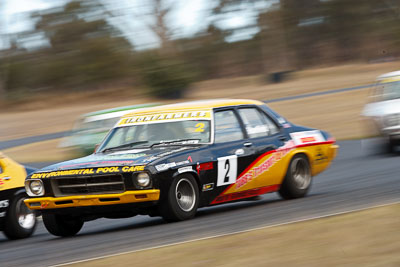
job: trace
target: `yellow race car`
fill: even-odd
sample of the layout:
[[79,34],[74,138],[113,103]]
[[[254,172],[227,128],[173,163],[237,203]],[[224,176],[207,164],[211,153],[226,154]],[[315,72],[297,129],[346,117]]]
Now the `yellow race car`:
[[24,200],[27,196],[24,186],[26,176],[35,170],[35,169],[23,166],[14,161],[0,152],[0,230],[10,239],[17,239],[29,237],[33,233],[36,226],[36,213],[28,208],[24,205]]

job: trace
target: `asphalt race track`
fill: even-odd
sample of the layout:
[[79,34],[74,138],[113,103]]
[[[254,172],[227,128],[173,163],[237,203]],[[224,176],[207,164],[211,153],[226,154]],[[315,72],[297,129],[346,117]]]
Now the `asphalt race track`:
[[400,201],[400,155],[386,155],[376,152],[374,140],[339,142],[340,148],[338,156],[329,170],[316,177],[309,196],[302,199],[287,201],[280,200],[276,193],[263,196],[261,200],[253,201],[246,201],[199,210],[198,215],[194,220],[170,224],[164,223],[162,219],[142,216],[126,219],[110,220],[104,219],[88,222],[77,236],[70,238],[57,238],[47,233],[41,222],[33,237],[24,240],[8,241],[4,236],[0,235],[0,266],[44,266],[80,260],[115,253],[145,248],[242,230],[339,212]]

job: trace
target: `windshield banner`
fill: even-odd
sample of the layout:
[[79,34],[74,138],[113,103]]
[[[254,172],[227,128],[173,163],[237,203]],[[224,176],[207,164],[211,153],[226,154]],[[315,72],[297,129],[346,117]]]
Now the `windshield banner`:
[[157,113],[142,115],[134,116],[126,118],[122,118],[116,126],[124,126],[136,124],[143,124],[163,122],[168,121],[191,120],[203,119],[207,120],[211,120],[211,110],[198,110],[194,111],[174,112]]

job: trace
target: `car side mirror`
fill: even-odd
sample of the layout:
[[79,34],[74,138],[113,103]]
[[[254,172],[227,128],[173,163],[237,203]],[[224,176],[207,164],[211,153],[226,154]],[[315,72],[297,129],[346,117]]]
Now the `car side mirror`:
[[99,144],[96,144],[93,152],[96,153],[98,148],[99,148]]

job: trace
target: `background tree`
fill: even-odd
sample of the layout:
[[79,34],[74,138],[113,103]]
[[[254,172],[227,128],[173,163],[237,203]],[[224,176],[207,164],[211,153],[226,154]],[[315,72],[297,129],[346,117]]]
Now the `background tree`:
[[77,86],[81,84],[95,83],[124,76],[129,68],[129,59],[132,49],[131,45],[121,34],[118,30],[107,22],[107,13],[103,6],[97,0],[84,1],[80,0],[76,0],[66,4],[62,10],[35,14],[33,17],[37,19],[36,28],[36,33],[44,33],[50,43],[50,47],[42,51],[48,56],[47,62],[43,62],[44,73],[46,73],[46,79],[49,84],[55,84],[60,87],[67,86]]
[[[5,66],[5,53],[1,47],[0,50],[0,100],[4,100],[6,92],[5,87],[7,74],[6,71],[7,70]],[[7,38],[6,39],[5,27],[3,24],[3,20],[0,19],[0,40],[2,40],[2,44],[1,42],[0,45],[5,45],[4,42]],[[0,18],[3,18],[5,2],[1,0],[0,5]]]
[[131,64],[132,46],[121,34],[117,29],[109,24],[107,20],[107,14],[100,2],[93,0],[76,0],[66,3],[62,8],[58,7],[43,11],[34,13],[31,18],[35,21],[35,30],[21,34],[25,37],[30,36],[44,36],[43,46],[33,51],[28,51],[9,58],[13,63],[9,70],[12,79],[7,83],[8,90],[32,88],[67,90],[89,87],[94,88],[97,84],[125,77],[131,72]]
[[[127,22],[134,37],[135,22],[141,22],[144,29],[156,36],[158,45],[147,51],[136,49],[122,34],[124,16],[118,17],[120,26],[115,21],[117,11],[105,0],[71,0],[61,6],[34,13],[31,17],[36,29],[15,35],[13,45],[9,50],[1,52],[1,80],[9,95],[21,92],[31,92],[35,90],[89,90],[110,82],[141,81],[151,94],[162,97],[181,96],[194,80],[201,80],[244,75],[271,74],[324,65],[341,64],[346,62],[391,60],[400,56],[400,2],[396,0],[324,0],[220,0],[214,1],[197,32],[189,36],[178,38],[179,32],[170,25],[179,7],[176,1],[164,0],[148,0],[135,7],[134,24]],[[236,16],[246,17],[245,24],[239,27],[230,27],[226,21]],[[32,39],[41,40],[40,47],[24,49]],[[246,37],[235,39],[240,34]]]

